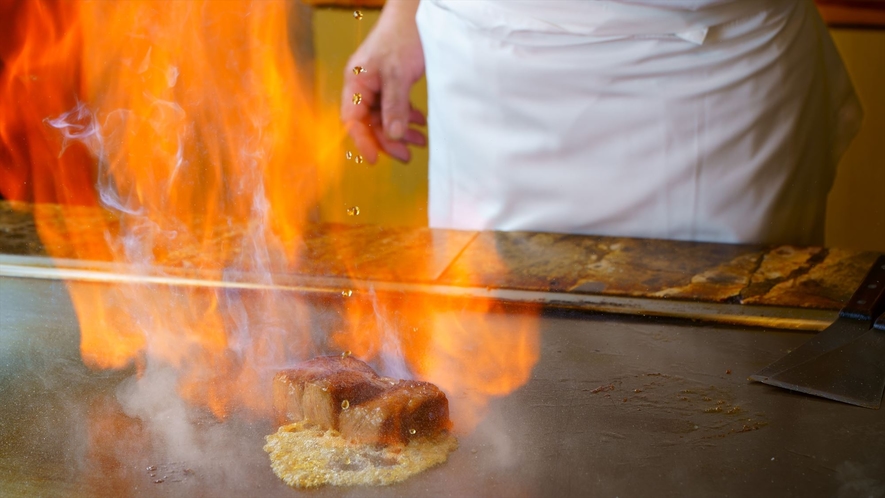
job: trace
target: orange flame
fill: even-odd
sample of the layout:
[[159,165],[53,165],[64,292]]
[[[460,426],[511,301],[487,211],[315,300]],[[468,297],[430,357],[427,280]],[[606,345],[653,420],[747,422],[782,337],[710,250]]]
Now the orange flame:
[[[478,298],[446,298],[426,296],[412,297],[402,302],[381,300],[369,306],[359,300],[350,307],[345,329],[333,335],[333,343],[361,358],[383,359],[392,356],[394,361],[401,357],[408,369],[420,378],[434,382],[453,399],[450,408],[456,432],[469,432],[482,420],[491,399],[508,394],[525,384],[539,358],[538,311],[535,306],[524,306],[517,312],[506,310],[500,302]],[[375,320],[379,314],[385,317],[399,316],[395,323]]]
[[73,2],[58,1],[54,2],[3,2],[0,6],[0,51],[0,108],[4,117],[0,120],[0,141],[5,146],[0,149],[0,191],[6,199],[85,205],[97,205],[88,153],[83,146],[73,146],[62,156],[58,156],[58,135],[42,123],[46,117],[55,116],[74,107],[81,88],[79,55],[82,51],[81,31],[72,21],[80,16],[80,4]]
[[[307,223],[324,191],[341,166],[343,133],[335,109],[317,107],[301,81],[288,48],[287,3],[283,0],[251,1],[123,2],[34,0],[0,6],[0,28],[14,35],[0,45],[0,111],[5,116],[0,125],[0,192],[9,199],[62,204],[61,215],[41,207],[34,211],[41,237],[54,257],[119,262],[126,273],[156,273],[164,268],[193,269],[221,281],[229,270],[248,272],[272,284],[274,274],[293,269]],[[236,406],[260,412],[267,409],[269,378],[264,372],[328,346],[313,346],[309,329],[291,325],[308,321],[307,311],[269,291],[240,293],[210,288],[138,284],[114,286],[70,281],[68,285],[80,324],[82,360],[93,368],[118,368],[154,357],[179,370],[179,394],[222,417]],[[412,372],[467,400],[455,414],[463,429],[474,427],[490,397],[507,394],[524,383],[538,357],[537,328],[533,320],[523,319],[515,330],[497,331],[482,318],[495,310],[492,301],[475,301],[467,311],[478,318],[466,324],[448,301],[416,297],[406,305],[365,301],[348,307],[348,326],[332,338],[332,344],[372,361],[393,357]],[[65,226],[88,212],[104,237],[90,239]],[[416,326],[392,329],[378,313],[398,313]],[[107,207],[104,215],[75,206]]]

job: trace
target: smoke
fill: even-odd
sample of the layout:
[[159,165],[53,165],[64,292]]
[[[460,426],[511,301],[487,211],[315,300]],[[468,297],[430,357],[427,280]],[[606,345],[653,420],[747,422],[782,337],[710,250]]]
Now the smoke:
[[[82,37],[82,53],[78,53],[79,99],[71,110],[44,120],[62,138],[60,157],[74,144],[81,144],[93,159],[95,187],[101,205],[113,214],[104,241],[74,241],[77,256],[115,262],[128,274],[160,279],[200,278],[223,284],[202,289],[191,285],[121,285],[109,291],[71,292],[80,320],[84,361],[95,368],[118,368],[130,362],[137,366],[137,382],[208,410],[222,419],[238,408],[262,418],[270,412],[270,381],[275,371],[328,349],[324,313],[318,313],[291,292],[272,291],[278,275],[291,274],[304,247],[302,230],[320,194],[315,167],[340,143],[342,131],[336,112],[324,113],[301,85],[288,44],[287,3],[281,1],[252,3],[128,2],[109,4],[84,3],[75,23]],[[138,405],[137,395],[150,393],[133,388],[119,392],[121,400],[140,416],[163,407],[156,404]],[[398,343],[386,348],[382,361],[393,373],[406,371]],[[255,288],[225,287],[223,282],[245,282]]]
[[134,376],[122,381],[116,391],[116,396],[125,414],[145,421],[150,425],[152,433],[158,436],[164,447],[177,456],[192,460],[200,457],[195,444],[195,438],[189,418],[189,408],[179,396],[169,395],[175,392],[177,381],[177,373],[167,365],[150,362],[141,378]]
[[377,294],[372,286],[369,291],[372,306],[377,322],[377,332],[380,336],[379,341],[381,347],[379,353],[380,374],[397,379],[411,379],[413,375],[406,363],[405,356],[402,349],[402,338],[404,334],[400,331],[404,324],[391,318],[396,316],[389,311],[379,299]]
[[59,131],[62,137],[62,145],[58,156],[61,157],[72,143],[81,143],[97,161],[97,180],[96,189],[103,205],[112,210],[135,216],[145,214],[134,197],[123,197],[117,187],[110,164],[114,154],[118,155],[122,152],[119,149],[125,141],[120,135],[126,128],[131,126],[130,121],[138,118],[130,111],[120,109],[109,113],[104,126],[100,126],[93,111],[85,103],[78,100],[76,105],[73,109],[54,118],[47,118],[44,123]]
[[82,102],[78,100],[75,107],[71,110],[51,119],[47,118],[45,121],[48,125],[56,129],[61,133],[62,139],[62,145],[58,156],[61,157],[72,142],[76,142],[83,143],[93,154],[101,149],[99,130],[93,114],[89,108]]
[[[186,183],[207,178],[195,170],[206,166],[185,158],[184,133],[191,128],[185,124],[192,120],[179,104],[150,97],[150,106],[142,116],[127,108],[109,111],[100,125],[96,111],[80,101],[73,110],[44,121],[62,134],[62,154],[72,143],[83,143],[97,163],[96,187],[104,208],[118,215],[119,230],[106,236],[115,261],[124,263],[128,273],[173,277],[182,269],[205,270],[219,280],[246,279],[251,283],[274,286],[274,273],[286,270],[290,260],[285,248],[270,228],[271,211],[259,162],[265,154],[260,138],[243,144],[239,158],[250,167],[232,170],[216,185],[193,186]],[[187,437],[186,404],[179,394],[198,404],[207,403],[215,414],[223,417],[230,409],[245,406],[260,414],[268,412],[270,381],[275,370],[300,360],[318,348],[310,342],[310,312],[293,296],[267,290],[199,289],[176,286],[149,288],[142,286],[118,286],[115,303],[97,302],[93,306],[107,308],[106,313],[127,315],[144,339],[138,376],[121,386],[118,396],[128,414],[145,419],[167,419],[176,422],[163,427],[167,442],[192,447],[192,438]],[[157,154],[173,162],[158,169],[169,173],[158,177],[155,171],[133,171],[129,163],[133,137],[149,130],[148,136],[162,136],[164,144],[174,144],[174,154]],[[221,216],[202,221],[199,206],[193,206],[194,219],[180,217],[173,198],[186,190],[204,191],[215,187],[214,202],[220,203]],[[229,247],[212,253],[220,235]],[[236,215],[239,204],[245,204],[244,216]]]

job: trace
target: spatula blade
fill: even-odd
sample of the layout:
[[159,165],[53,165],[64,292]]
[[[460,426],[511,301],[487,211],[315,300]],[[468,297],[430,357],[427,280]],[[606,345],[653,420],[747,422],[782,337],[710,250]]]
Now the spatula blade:
[[764,383],[863,407],[876,409],[880,407],[885,384],[885,332],[874,329],[870,330],[850,342],[796,366],[764,378],[756,379]]
[[824,331],[817,334],[799,347],[780,359],[750,377],[751,379],[761,382],[766,382],[766,379],[799,366],[822,355],[848,344],[860,337],[870,330],[866,323],[848,318],[841,317]]

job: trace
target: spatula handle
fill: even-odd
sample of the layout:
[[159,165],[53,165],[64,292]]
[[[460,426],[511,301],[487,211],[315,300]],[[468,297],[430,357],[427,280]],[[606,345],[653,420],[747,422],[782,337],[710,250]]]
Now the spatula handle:
[[876,261],[869,271],[859,288],[855,292],[840,313],[840,316],[855,319],[868,321],[871,326],[873,319],[882,314],[885,309],[885,255],[881,255]]

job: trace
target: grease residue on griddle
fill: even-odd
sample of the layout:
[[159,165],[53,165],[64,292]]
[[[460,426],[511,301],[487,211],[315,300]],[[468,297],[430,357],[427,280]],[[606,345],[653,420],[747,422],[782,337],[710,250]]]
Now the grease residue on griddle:
[[[759,413],[756,419],[748,418],[737,399],[735,389],[711,385],[677,375],[655,372],[618,377],[600,385],[598,381],[593,382],[599,387],[579,391],[599,395],[595,399],[609,403],[617,400],[616,406],[628,407],[631,411],[647,414],[636,421],[647,429],[676,435],[681,442],[723,437],[757,430],[768,425]],[[631,396],[611,399],[607,393],[620,390],[633,391]]]

